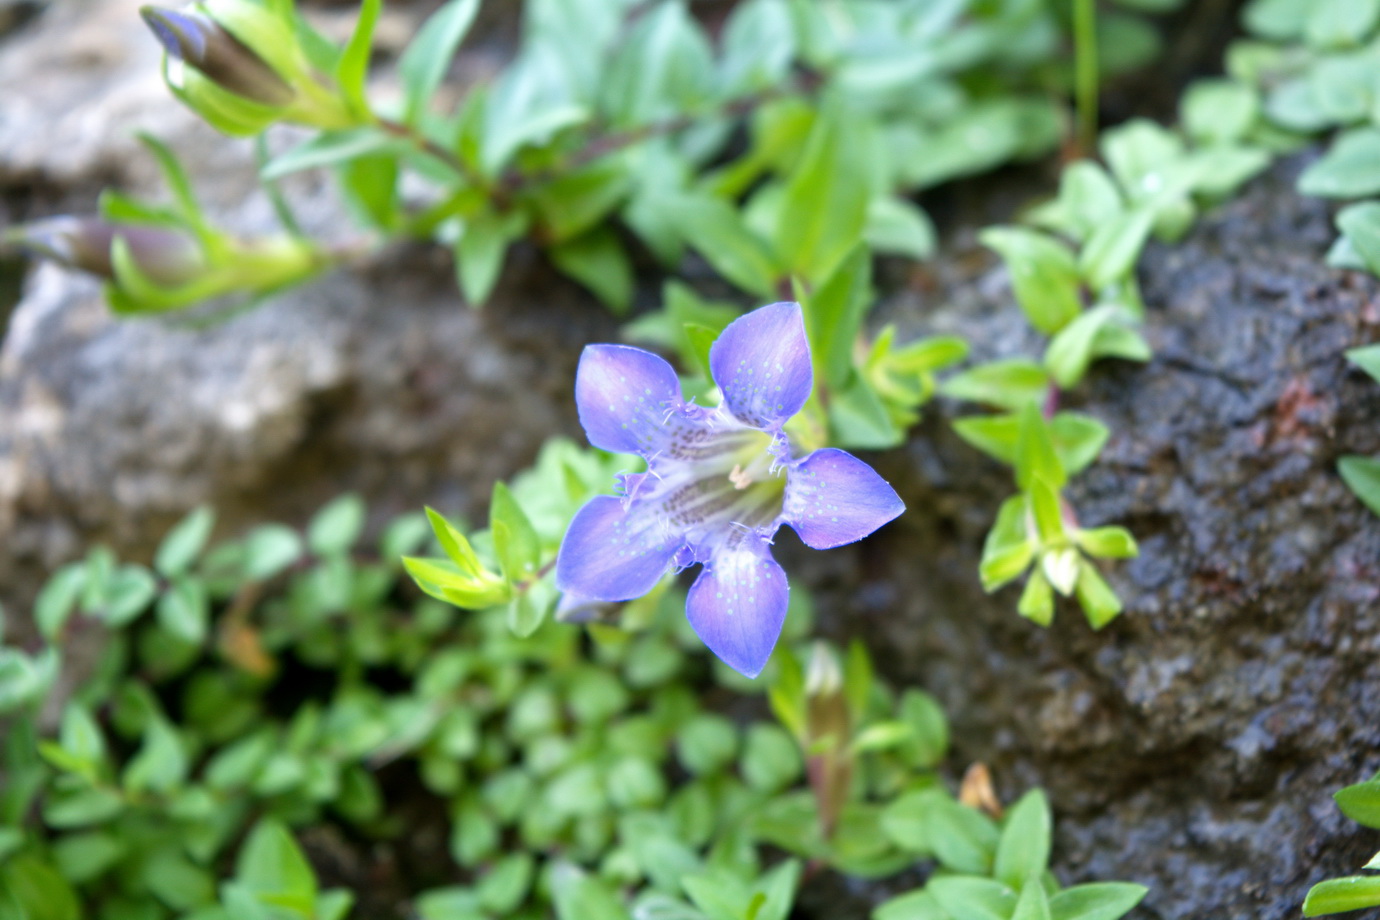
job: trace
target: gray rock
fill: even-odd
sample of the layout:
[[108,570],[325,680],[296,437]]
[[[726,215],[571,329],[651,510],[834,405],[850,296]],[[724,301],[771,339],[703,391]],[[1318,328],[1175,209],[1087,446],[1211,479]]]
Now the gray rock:
[[[482,509],[492,482],[523,467],[550,434],[576,432],[570,390],[576,353],[583,342],[614,335],[613,324],[588,296],[555,275],[532,250],[516,249],[490,307],[481,314],[461,304],[448,257],[434,250],[394,248],[354,271],[341,271],[221,324],[198,329],[179,319],[116,320],[105,307],[96,281],[47,265],[31,271],[0,347],[0,578],[0,600],[21,611],[44,573],[101,539],[135,558],[148,557],[162,532],[189,508],[206,501],[218,507],[225,533],[265,520],[297,521],[343,489],[364,491],[380,518],[429,503],[470,514]],[[158,47],[139,19],[136,0],[57,0],[46,14],[9,38],[0,62],[0,87],[26,86],[26,92],[5,91],[0,117],[0,189],[51,189],[36,209],[93,212],[98,188],[108,184],[146,195],[162,194],[154,164],[133,138],[135,129],[157,134],[189,164],[209,213],[220,225],[245,234],[276,232],[272,208],[257,186],[250,142],[222,137],[180,107],[161,83]],[[348,223],[324,176],[304,174],[288,189],[308,230],[339,239]],[[292,143],[292,132],[279,131],[278,144]]]

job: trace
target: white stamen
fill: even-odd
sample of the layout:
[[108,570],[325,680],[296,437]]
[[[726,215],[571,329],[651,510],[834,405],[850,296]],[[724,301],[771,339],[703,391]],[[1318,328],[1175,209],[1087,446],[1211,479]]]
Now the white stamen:
[[743,490],[752,484],[753,480],[752,476],[742,469],[741,465],[735,464],[733,470],[729,473],[728,478],[737,490]]

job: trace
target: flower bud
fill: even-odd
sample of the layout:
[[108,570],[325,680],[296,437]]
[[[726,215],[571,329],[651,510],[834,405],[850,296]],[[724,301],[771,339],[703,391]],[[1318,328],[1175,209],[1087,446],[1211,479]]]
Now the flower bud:
[[312,66],[292,16],[248,0],[203,0],[181,11],[151,6],[141,8],[142,16],[169,54],[164,76],[175,95],[219,130],[238,136],[255,135],[279,120],[326,129],[357,127],[368,114],[355,112],[336,86]]
[[198,70],[215,84],[232,93],[263,105],[279,107],[289,105],[297,95],[289,83],[257,54],[198,8],[183,12],[147,6],[140,9],[142,16],[169,55]]
[[32,253],[107,279],[115,277],[111,250],[117,237],[123,241],[139,271],[160,286],[175,287],[190,281],[205,269],[205,259],[197,242],[187,234],[167,228],[143,225],[116,225],[101,219],[61,216],[35,222],[19,228],[12,238],[19,247]]

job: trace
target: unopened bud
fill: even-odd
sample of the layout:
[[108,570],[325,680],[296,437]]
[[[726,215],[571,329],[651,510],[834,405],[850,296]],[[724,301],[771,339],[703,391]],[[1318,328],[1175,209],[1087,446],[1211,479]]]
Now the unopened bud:
[[837,658],[831,649],[822,642],[816,642],[813,648],[806,676],[806,695],[812,697],[836,696],[842,688],[842,674]]
[[111,250],[117,237],[125,243],[136,266],[150,281],[163,286],[176,287],[192,279],[204,269],[205,261],[199,245],[189,236],[179,231],[161,227],[138,225],[116,225],[100,219],[62,216],[36,222],[19,228],[12,238],[19,247],[36,255],[109,279],[115,276]]
[[147,6],[140,9],[142,16],[169,55],[198,70],[211,81],[226,90],[251,101],[274,107],[288,106],[297,96],[291,85],[260,56],[205,13],[195,8],[185,12]]

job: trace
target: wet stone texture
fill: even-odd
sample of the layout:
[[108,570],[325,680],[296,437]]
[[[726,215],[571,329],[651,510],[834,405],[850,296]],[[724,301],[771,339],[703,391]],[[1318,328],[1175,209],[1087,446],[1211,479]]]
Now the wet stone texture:
[[[970,410],[940,402],[903,451],[879,459],[911,509],[907,517],[846,558],[830,553],[794,571],[816,572],[827,629],[864,636],[890,678],[921,684],[940,697],[956,726],[955,770],[974,760],[989,764],[1007,801],[1033,783],[1048,789],[1058,821],[1054,868],[1064,882],[1110,879],[1138,880],[1152,889],[1136,918],[1295,918],[1308,885],[1327,876],[1356,873],[1380,842],[1340,814],[1329,798],[1333,789],[1368,777],[1380,762],[1380,526],[1336,476],[1336,460],[1346,453],[1380,454],[1380,387],[1344,362],[1342,350],[1380,339],[1380,287],[1370,278],[1325,268],[1321,257],[1332,237],[1328,208],[1291,192],[1301,162],[1292,161],[1252,184],[1244,197],[1208,217],[1180,245],[1153,245],[1140,268],[1155,359],[1146,366],[1103,362],[1066,404],[1104,420],[1114,434],[1101,460],[1073,482],[1069,494],[1085,525],[1125,524],[1140,540],[1141,557],[1107,570],[1128,611],[1108,628],[1093,633],[1070,603],[1046,631],[1016,616],[1017,586],[984,597],[975,579],[982,539],[1000,501],[1014,491],[1008,473],[953,436],[945,418]],[[902,292],[883,310],[911,333],[959,332],[975,343],[980,358],[1032,352],[997,264],[984,271],[946,270],[924,293]],[[871,890],[850,900],[859,917]]]

